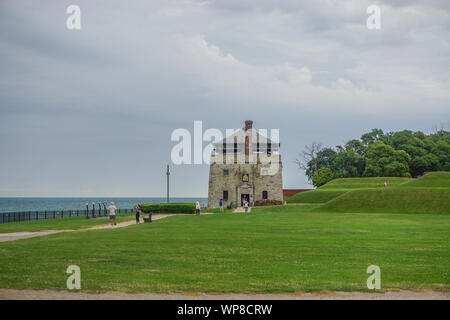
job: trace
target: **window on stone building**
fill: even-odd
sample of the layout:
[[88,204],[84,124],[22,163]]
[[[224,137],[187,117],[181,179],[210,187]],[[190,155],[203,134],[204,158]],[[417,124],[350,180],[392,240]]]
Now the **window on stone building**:
[[225,190],[223,192],[223,200],[226,201],[228,200],[228,192],[229,191]]
[[226,176],[229,174],[229,170],[225,169],[223,171],[223,175]]
[[268,191],[263,191],[262,194],[262,198],[264,199],[268,199]]

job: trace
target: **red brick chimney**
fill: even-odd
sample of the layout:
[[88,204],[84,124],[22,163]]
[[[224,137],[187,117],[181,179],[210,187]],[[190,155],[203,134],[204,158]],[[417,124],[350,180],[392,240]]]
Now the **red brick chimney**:
[[[247,133],[245,139],[245,155],[247,155],[247,157],[250,153],[250,144],[249,133]],[[246,120],[245,123],[245,131],[252,129],[253,120]]]
[[245,139],[245,155],[247,155],[248,156],[250,152],[250,151],[249,148],[250,150],[249,144],[250,146],[249,140],[249,136],[246,136]]

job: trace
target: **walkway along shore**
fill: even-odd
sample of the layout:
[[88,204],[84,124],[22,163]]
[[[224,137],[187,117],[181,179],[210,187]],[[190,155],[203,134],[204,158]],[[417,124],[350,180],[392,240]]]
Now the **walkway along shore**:
[[[134,219],[129,221],[118,223],[114,226],[111,226],[109,223],[104,225],[81,229],[75,230],[51,230],[47,231],[25,232],[20,232],[0,233],[0,242],[12,241],[22,239],[32,238],[34,237],[43,236],[65,232],[76,232],[90,230],[112,229],[124,227],[137,224]],[[185,215],[183,214],[162,214],[160,215],[153,216],[152,221],[154,221],[172,216]],[[205,212],[201,214],[213,214]]]

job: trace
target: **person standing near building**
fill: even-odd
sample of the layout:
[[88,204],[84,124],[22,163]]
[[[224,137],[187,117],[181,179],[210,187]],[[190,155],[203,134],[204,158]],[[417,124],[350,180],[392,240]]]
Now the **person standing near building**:
[[139,204],[137,204],[134,208],[134,209],[136,213],[136,223],[140,223],[139,217],[140,218],[141,209]]
[[196,215],[200,215],[200,207],[201,209],[200,204],[197,200],[196,205]]
[[223,207],[224,203],[223,199],[220,199],[219,204],[220,212],[223,212],[224,211]]
[[244,204],[245,212],[247,213],[248,212],[249,204],[247,200],[245,198],[244,200]]
[[107,210],[108,210],[110,218],[110,221],[111,225],[116,225],[116,215],[117,207],[116,207],[114,202],[110,202],[110,206],[108,206]]

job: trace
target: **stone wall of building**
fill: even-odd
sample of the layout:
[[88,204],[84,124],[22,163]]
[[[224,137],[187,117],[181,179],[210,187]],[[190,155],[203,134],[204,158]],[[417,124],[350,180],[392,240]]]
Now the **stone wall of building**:
[[[209,178],[208,203],[208,208],[217,208],[220,200],[224,198],[224,191],[228,191],[228,200],[224,199],[225,207],[235,207],[241,205],[242,194],[249,195],[249,202],[251,203],[259,200],[263,200],[263,192],[267,191],[267,200],[274,200],[283,203],[282,174],[282,169],[281,158],[278,154],[271,157],[271,164],[263,163],[259,161],[255,161],[255,163],[240,163],[236,161],[227,161],[216,163],[213,156],[211,160]],[[248,174],[248,181],[244,181],[243,176]],[[274,169],[273,164],[277,164]]]

